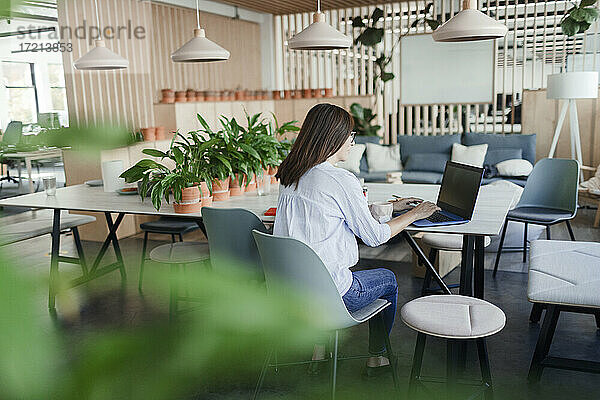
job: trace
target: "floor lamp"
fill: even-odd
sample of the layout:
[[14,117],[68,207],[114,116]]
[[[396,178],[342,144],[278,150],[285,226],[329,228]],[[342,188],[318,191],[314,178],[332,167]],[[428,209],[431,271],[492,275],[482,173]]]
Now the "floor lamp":
[[[576,99],[593,99],[598,98],[598,72],[572,72],[548,75],[547,98],[550,99],[565,100],[562,105],[548,158],[553,158],[565,119],[567,112],[569,112],[570,122],[570,135],[571,157],[579,162],[580,166],[583,166],[579,127],[576,104]],[[583,180],[583,175],[581,174],[579,179]]]

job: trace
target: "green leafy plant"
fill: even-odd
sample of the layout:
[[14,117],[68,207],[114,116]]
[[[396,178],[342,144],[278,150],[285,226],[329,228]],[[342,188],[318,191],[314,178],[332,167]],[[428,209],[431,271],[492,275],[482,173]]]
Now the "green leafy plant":
[[567,11],[560,22],[561,29],[565,35],[572,37],[579,33],[583,33],[590,27],[592,23],[596,21],[600,15],[598,9],[595,7],[597,0],[581,0],[579,4],[573,3],[573,7]]
[[[370,47],[376,50],[377,46],[381,43],[385,35],[385,31],[381,23],[385,16],[383,10],[376,8],[365,24],[361,15],[356,17],[352,21],[353,28],[362,30],[355,40],[355,44],[359,44],[366,47]],[[386,82],[395,78],[395,75],[391,72],[385,70],[390,63],[397,47],[403,37],[407,36],[409,32],[399,35],[387,55],[382,54],[375,60],[378,70],[374,78],[376,92],[379,86],[379,81]],[[434,19],[429,16],[433,7],[433,3],[429,3],[425,8],[424,17],[421,17],[412,22],[410,27],[414,28],[423,23],[430,27],[433,30],[437,29],[442,22],[438,19]]]
[[171,192],[175,202],[181,202],[183,189],[194,186],[203,181],[210,182],[212,178],[211,171],[206,167],[207,163],[204,156],[207,149],[214,145],[216,140],[206,140],[197,132],[190,132],[187,137],[179,133],[174,137],[167,152],[152,148],[141,151],[148,156],[161,158],[161,160],[168,159],[174,162],[175,166],[172,170],[165,165],[152,159],[143,159],[119,175],[128,183],[141,181],[140,194],[143,200],[149,194],[155,208],[159,211],[163,199],[169,204]]
[[[201,115],[197,114],[198,119],[203,128],[195,133],[199,136],[197,145],[203,145],[210,142],[210,145],[202,147],[202,151],[198,156],[198,161],[203,160],[201,167],[207,176],[213,177],[206,182],[210,182],[213,179],[226,180],[232,173],[232,167],[230,161],[231,154],[230,153],[230,136],[221,130],[217,131],[213,131]],[[203,136],[199,135],[200,132],[205,134]]]
[[297,125],[298,121],[294,120],[294,121],[287,122],[280,125],[274,113],[272,113],[273,118],[273,122],[269,123],[269,128],[270,134],[278,140],[278,145],[277,149],[278,157],[277,164],[272,166],[274,167],[279,166],[288,155],[293,143],[293,138],[291,141],[288,137],[288,133],[295,133],[301,130]]
[[350,112],[352,116],[354,121],[355,129],[358,135],[365,136],[377,136],[381,126],[373,123],[377,116],[377,114],[374,114],[370,108],[365,108],[358,103],[353,103],[350,107]]
[[278,147],[279,149],[279,141],[272,135],[269,132],[268,124],[262,119],[260,113],[250,116],[246,111],[247,128],[244,132],[243,137],[243,142],[256,151],[259,157],[259,164],[255,166],[253,172],[258,175],[262,175],[264,169],[266,169],[270,166],[277,166],[279,158]]

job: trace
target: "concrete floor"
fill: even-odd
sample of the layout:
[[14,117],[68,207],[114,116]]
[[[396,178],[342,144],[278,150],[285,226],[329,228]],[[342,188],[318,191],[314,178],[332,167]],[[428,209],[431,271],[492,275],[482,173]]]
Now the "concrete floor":
[[[492,279],[490,268],[495,254],[486,255],[486,299],[502,308],[507,316],[507,325],[503,331],[489,339],[488,343],[495,388],[496,399],[599,399],[600,375],[546,369],[540,385],[528,386],[526,382],[527,372],[540,327],[527,321],[531,307],[526,298],[527,273],[504,272],[503,270],[527,270],[527,264],[521,263],[521,254],[510,253],[503,256],[500,270],[496,279]],[[398,394],[392,391],[391,378],[388,374],[373,378],[363,377],[364,361],[359,360],[347,361],[340,364],[338,376],[339,399],[358,399],[365,398],[380,399],[405,398],[406,388],[416,334],[397,319],[391,339],[395,351],[399,356],[399,368],[402,385]],[[600,361],[600,334],[591,315],[564,314],[560,319],[551,352],[560,356]],[[282,368],[277,375],[271,370],[267,376],[262,398],[327,398],[329,372],[327,366],[317,377],[309,377],[305,366]],[[410,251],[404,242],[375,249],[361,249],[361,268],[385,267],[395,271],[399,285],[399,306],[419,296],[421,280],[411,276]],[[19,265],[22,271],[33,276],[47,277],[49,262],[50,237],[46,236],[4,247],[10,264]],[[230,381],[198,390],[195,399],[228,399],[249,398],[254,381]],[[142,240],[141,235],[119,241],[126,259],[129,278],[127,292],[133,297],[138,296],[136,290],[139,256]],[[424,374],[443,376],[445,359],[444,341],[433,339],[428,341],[424,363]],[[367,352],[367,325],[350,329],[342,334],[342,354],[354,354]],[[573,224],[577,240],[600,241],[600,230],[591,228],[593,210],[581,210]],[[120,280],[118,272],[114,272],[93,283],[90,287],[116,286]],[[474,346],[468,348],[468,373],[477,378],[478,371]],[[60,250],[65,254],[75,254],[71,236],[65,236]],[[0,224],[31,218],[31,212],[0,219]],[[39,303],[40,316],[46,316],[46,292],[39,292]],[[554,239],[567,239],[566,229],[559,225],[553,229]],[[100,244],[85,242],[85,248],[89,255],[95,253]],[[149,262],[146,273],[150,276],[163,267]],[[186,241],[203,240],[202,234],[196,232],[187,236]],[[167,291],[165,285],[164,296],[156,300],[166,309]],[[432,385],[431,390],[443,395],[443,387]],[[136,321],[136,310],[131,310],[130,321]],[[150,248],[163,242],[152,240]],[[447,280],[457,279],[457,270]],[[436,398],[424,392],[422,398]],[[36,216],[43,216],[46,211],[38,211]],[[67,271],[74,268],[61,266],[62,270]],[[377,252],[376,261],[371,257]]]

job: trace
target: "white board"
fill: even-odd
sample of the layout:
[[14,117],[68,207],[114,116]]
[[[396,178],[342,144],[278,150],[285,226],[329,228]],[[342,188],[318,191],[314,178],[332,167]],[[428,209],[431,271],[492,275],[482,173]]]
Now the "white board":
[[493,93],[494,67],[493,62],[493,41],[468,42],[456,43],[441,43],[435,42],[430,35],[410,35],[401,39],[401,104],[439,104],[492,103]]

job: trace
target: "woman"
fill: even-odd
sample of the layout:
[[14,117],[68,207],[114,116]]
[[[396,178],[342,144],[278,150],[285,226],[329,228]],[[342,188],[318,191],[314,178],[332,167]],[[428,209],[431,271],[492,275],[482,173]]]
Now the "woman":
[[[399,233],[414,221],[428,217],[438,209],[435,204],[412,198],[394,201],[394,210],[408,209],[411,203],[419,203],[416,207],[386,223],[379,224],[371,215],[359,181],[352,173],[335,166],[337,162],[346,160],[349,152],[354,143],[353,120],[349,113],[340,107],[330,104],[318,104],[309,111],[291,151],[279,168],[277,175],[281,182],[281,186],[274,228],[274,235],[292,237],[306,243],[318,254],[330,273],[349,312],[361,309],[379,298],[387,300],[392,304],[384,310],[385,324],[389,334],[395,318],[397,299],[397,285],[394,273],[386,269],[376,269],[353,272],[349,271],[359,260],[357,236],[367,245],[373,247],[381,245]],[[381,355],[385,349],[381,335],[375,334],[376,324],[370,324],[370,335],[369,351],[372,356],[367,362],[368,369],[389,365],[389,360]],[[312,359],[320,359],[325,350],[316,348]]]

